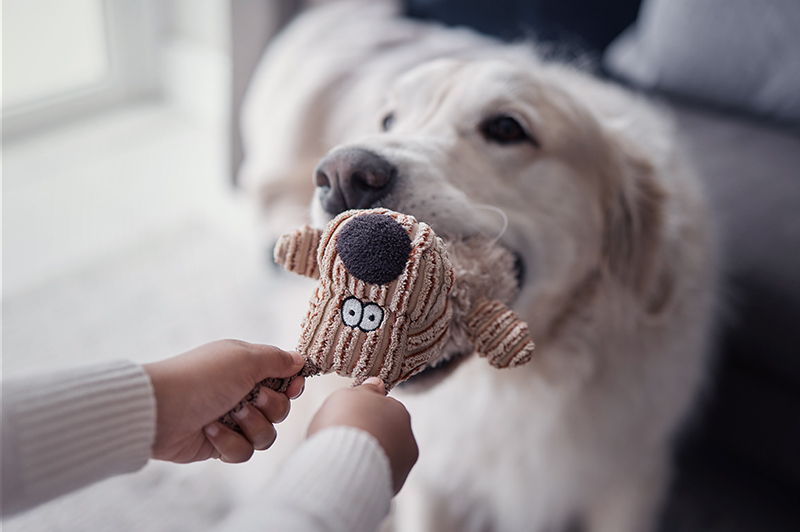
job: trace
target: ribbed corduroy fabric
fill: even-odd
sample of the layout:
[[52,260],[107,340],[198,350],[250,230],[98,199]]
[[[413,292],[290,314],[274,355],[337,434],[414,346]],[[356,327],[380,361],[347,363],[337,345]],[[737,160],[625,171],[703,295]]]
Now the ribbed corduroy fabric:
[[535,346],[529,335],[527,324],[519,319],[518,315],[499,301],[481,299],[473,304],[473,309],[466,319],[467,335],[480,356],[487,358],[491,365],[498,368],[515,367],[526,364],[531,360],[533,351]]
[[343,426],[329,428],[321,431],[303,443],[281,466],[266,492],[258,493],[254,501],[236,511],[220,530],[227,532],[259,532],[270,531],[295,532],[375,532],[382,520],[388,515],[392,494],[390,465],[387,457],[378,443],[370,434],[358,429]]
[[[275,261],[289,271],[313,277],[319,277],[320,282],[311,299],[297,351],[324,373],[332,372],[353,378],[358,384],[370,376],[381,376],[389,389],[423,369],[428,362],[438,356],[448,338],[452,310],[448,297],[454,281],[453,272],[444,242],[434,234],[432,228],[411,216],[381,208],[366,210],[350,210],[340,214],[321,232],[308,226],[282,235],[276,246],[274,254]],[[339,237],[349,224],[362,219],[372,220],[372,224],[360,227],[359,238],[345,239],[344,245],[357,245],[374,238],[382,245],[383,220],[395,221],[396,229],[407,233],[411,249],[398,255],[407,258],[396,279],[381,285],[364,282],[349,271],[340,253]],[[382,320],[376,328],[369,329],[345,323],[342,316],[344,301],[356,298],[362,305],[374,304],[382,310]],[[380,269],[376,263],[370,267]]]
[[2,515],[8,516],[112,475],[136,471],[145,465],[150,456],[155,435],[156,413],[154,394],[149,378],[142,367],[130,362],[118,361],[44,375],[4,380],[2,393]]

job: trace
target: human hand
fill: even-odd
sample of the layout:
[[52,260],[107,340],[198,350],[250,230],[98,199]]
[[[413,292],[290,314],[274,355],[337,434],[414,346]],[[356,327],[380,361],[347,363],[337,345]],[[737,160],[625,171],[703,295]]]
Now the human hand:
[[223,340],[210,343],[169,359],[144,365],[153,385],[157,410],[156,435],[153,447],[153,458],[181,463],[217,458],[234,463],[247,461],[256,449],[262,450],[271,446],[277,436],[273,424],[283,421],[290,411],[289,398],[295,398],[303,392],[304,378],[295,378],[284,394],[262,387],[254,404],[248,404],[233,416],[243,432],[243,436],[216,421],[251,391],[258,382],[268,377],[280,378],[294,376],[303,366],[302,356],[272,346],[252,344],[233,340]]
[[386,396],[385,384],[379,377],[371,377],[358,387],[336,391],[327,399],[312,419],[308,431],[308,437],[326,428],[334,426],[349,426],[364,430],[376,438],[389,459],[392,474],[394,493],[399,491],[418,457],[418,448],[411,427],[409,413],[399,401]]

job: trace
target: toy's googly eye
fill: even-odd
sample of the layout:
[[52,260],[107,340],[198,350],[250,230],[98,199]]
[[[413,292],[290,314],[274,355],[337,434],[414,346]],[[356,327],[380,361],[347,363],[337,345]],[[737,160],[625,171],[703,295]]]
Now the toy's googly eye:
[[382,308],[378,305],[374,303],[369,303],[363,307],[363,314],[359,326],[363,331],[368,332],[376,330],[382,323],[384,313]]
[[351,296],[345,300],[342,306],[342,318],[344,323],[348,326],[353,328],[358,327],[362,319],[364,308],[361,302],[355,297]]

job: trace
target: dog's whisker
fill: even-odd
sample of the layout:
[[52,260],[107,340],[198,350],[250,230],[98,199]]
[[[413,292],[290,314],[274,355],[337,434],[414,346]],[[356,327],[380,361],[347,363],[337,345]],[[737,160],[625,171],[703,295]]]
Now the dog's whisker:
[[473,207],[480,208],[492,211],[498,213],[502,217],[503,221],[503,225],[499,233],[492,241],[492,243],[497,243],[504,235],[508,227],[509,222],[507,214],[500,208],[493,205],[487,204],[474,204]]

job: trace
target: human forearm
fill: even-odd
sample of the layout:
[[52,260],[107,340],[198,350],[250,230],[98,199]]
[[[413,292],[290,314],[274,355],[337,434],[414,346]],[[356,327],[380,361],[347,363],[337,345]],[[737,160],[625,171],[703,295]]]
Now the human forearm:
[[27,378],[9,379],[3,383],[2,427],[3,515],[8,516],[112,475],[135,471],[144,466],[150,456],[155,433],[156,415],[155,401],[149,378],[141,367],[129,362],[113,362]]

